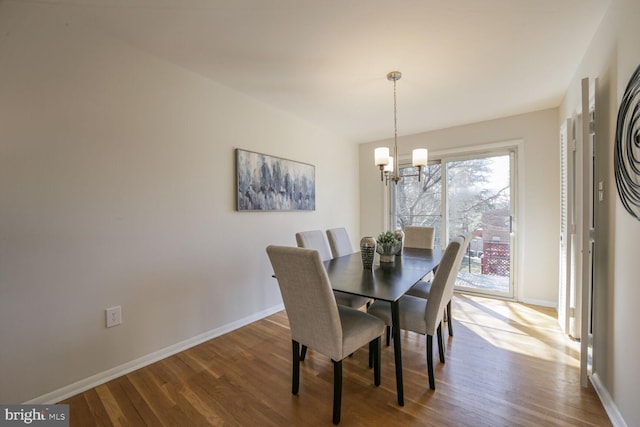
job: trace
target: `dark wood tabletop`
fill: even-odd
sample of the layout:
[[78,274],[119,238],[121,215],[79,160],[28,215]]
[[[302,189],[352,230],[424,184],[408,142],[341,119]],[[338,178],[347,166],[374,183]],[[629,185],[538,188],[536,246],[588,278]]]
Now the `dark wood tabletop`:
[[439,264],[442,254],[441,249],[424,249],[404,248],[402,256],[396,256],[394,263],[375,263],[372,269],[364,270],[360,252],[332,259],[325,262],[325,266],[333,289],[338,291],[392,302],[396,301],[414,284]]

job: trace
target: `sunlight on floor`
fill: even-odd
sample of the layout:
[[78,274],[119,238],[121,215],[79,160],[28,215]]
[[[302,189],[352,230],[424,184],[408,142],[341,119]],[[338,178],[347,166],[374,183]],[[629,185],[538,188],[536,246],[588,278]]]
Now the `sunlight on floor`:
[[[475,297],[464,295],[456,295],[454,318],[493,346],[504,350],[538,358],[545,360],[558,360],[571,366],[579,366],[579,346],[561,333],[555,314],[555,309],[531,306],[520,304],[517,312],[512,309],[513,302],[485,298]],[[510,339],[504,340],[504,332],[510,333]]]

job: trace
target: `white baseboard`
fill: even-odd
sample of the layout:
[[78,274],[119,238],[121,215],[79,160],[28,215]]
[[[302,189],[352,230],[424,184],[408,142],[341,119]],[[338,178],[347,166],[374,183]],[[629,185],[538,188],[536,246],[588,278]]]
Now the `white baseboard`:
[[53,404],[61,401],[131,372],[178,353],[209,340],[220,336],[280,311],[284,309],[283,303],[228,324],[151,353],[123,364],[42,395],[24,403],[25,404]]
[[626,423],[605,386],[601,382],[596,372],[589,378],[604,407],[608,415],[611,422],[614,427],[627,427]]

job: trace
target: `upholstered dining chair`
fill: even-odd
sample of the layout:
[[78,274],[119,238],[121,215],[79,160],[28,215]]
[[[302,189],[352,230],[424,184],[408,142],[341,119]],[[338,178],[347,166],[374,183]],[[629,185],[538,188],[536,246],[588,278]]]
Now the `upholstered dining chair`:
[[313,249],[319,252],[322,261],[326,261],[332,259],[331,249],[324,233],[320,230],[312,230],[299,232],[295,234],[297,246],[302,248]]
[[404,247],[423,249],[433,249],[435,238],[435,230],[433,227],[417,226],[405,226],[404,231]]
[[[409,289],[406,294],[409,295],[419,297],[428,300],[432,284],[432,278],[427,278],[425,277]],[[446,302],[445,313],[445,320],[447,324],[449,336],[453,336],[453,329],[452,306],[451,299]],[[472,236],[468,233],[462,236],[464,239],[460,254],[460,263],[461,263]],[[451,298],[454,296],[452,292]]]
[[[312,230],[310,231],[297,232],[295,236],[298,247],[317,250],[323,262],[333,258],[331,250],[325,234],[320,230]],[[360,308],[366,305],[370,302],[370,299],[360,296],[353,295],[342,292],[334,292],[336,302],[340,305],[356,308]]]
[[331,250],[334,258],[350,254],[354,252],[349,236],[345,228],[338,228],[328,229],[326,232]]
[[[426,335],[426,348],[427,370],[430,389],[435,390],[435,381],[433,367],[433,336],[437,334],[440,361],[445,364],[444,342],[442,338],[442,325],[444,306],[451,298],[455,281],[462,257],[458,256],[465,240],[458,235],[447,246],[433,279],[428,300],[408,295],[402,296],[398,302],[399,306],[400,329],[411,331]],[[369,307],[368,312],[373,315],[382,319],[386,325],[391,325],[391,308],[389,302],[377,300]]]
[[342,360],[364,345],[369,343],[369,351],[373,356],[374,385],[380,385],[380,337],[384,329],[384,322],[376,317],[353,308],[337,305],[332,293],[331,285],[318,250],[281,246],[268,246],[266,250],[269,257],[280,288],[291,330],[293,364],[292,369],[292,394],[298,394],[300,377],[300,344],[329,357],[333,363],[334,373],[333,424],[339,424],[341,415],[342,373]]
[[[433,249],[435,238],[435,228],[423,226],[404,226],[404,239],[403,246],[407,248],[428,249]],[[433,277],[433,272],[429,272],[415,285],[417,285],[423,282],[430,282]],[[389,346],[391,337],[391,330],[390,326],[387,326],[386,331],[386,345]]]

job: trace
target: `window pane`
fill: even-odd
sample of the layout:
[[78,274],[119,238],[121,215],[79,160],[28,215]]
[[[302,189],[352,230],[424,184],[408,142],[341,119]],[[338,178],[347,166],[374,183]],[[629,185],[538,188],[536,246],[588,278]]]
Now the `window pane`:
[[435,245],[440,246],[442,223],[441,194],[441,164],[431,164],[423,168],[420,182],[416,176],[410,176],[417,174],[417,167],[400,167],[400,173],[403,177],[396,186],[396,205],[395,228],[403,229],[407,225],[435,227]]

